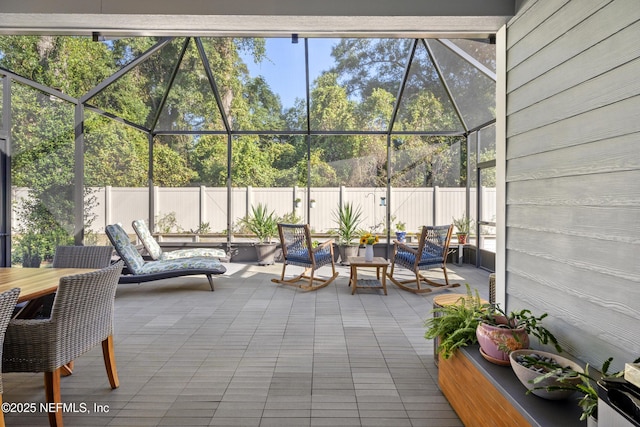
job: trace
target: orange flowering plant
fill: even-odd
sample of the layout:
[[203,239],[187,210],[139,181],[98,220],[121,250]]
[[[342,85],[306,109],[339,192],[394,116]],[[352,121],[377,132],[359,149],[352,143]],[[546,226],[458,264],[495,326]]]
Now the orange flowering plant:
[[363,234],[360,239],[360,244],[363,245],[372,245],[378,243],[379,243],[379,238],[377,235],[373,235],[373,234],[369,232],[364,234]]

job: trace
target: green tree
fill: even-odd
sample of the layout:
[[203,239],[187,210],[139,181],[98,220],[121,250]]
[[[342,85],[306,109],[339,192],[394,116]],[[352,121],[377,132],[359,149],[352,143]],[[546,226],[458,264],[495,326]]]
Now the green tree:
[[154,154],[153,159],[154,163],[153,180],[155,185],[167,187],[179,187],[187,185],[197,175],[196,172],[189,168],[186,163],[186,159],[182,157],[172,149],[162,144],[156,144],[154,147]]
[[197,182],[204,185],[225,187],[228,174],[227,173],[227,136],[203,135],[198,139],[193,148],[189,153],[189,161],[195,171],[198,173]]
[[273,185],[275,181],[275,172],[271,165],[270,153],[263,151],[258,143],[258,138],[251,136],[241,136],[233,140],[232,157],[232,186],[249,186],[268,187]]

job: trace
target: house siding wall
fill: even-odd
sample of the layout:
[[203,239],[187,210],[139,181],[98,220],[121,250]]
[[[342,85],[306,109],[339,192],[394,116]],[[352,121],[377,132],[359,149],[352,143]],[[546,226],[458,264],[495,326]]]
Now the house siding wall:
[[640,3],[636,0],[531,0],[524,3],[507,27],[506,274],[506,305],[508,310],[531,308],[534,313],[549,313],[547,324],[570,354],[597,367],[608,357],[614,357],[613,369],[622,369],[624,364],[640,356],[640,42]]

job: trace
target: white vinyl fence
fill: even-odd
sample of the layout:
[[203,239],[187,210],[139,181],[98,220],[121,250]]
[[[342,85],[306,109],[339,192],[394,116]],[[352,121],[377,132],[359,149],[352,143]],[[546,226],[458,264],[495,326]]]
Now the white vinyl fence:
[[[362,209],[363,215],[362,229],[385,230],[386,206],[381,205],[381,198],[385,198],[384,203],[389,205],[393,231],[397,222],[404,222],[408,232],[416,232],[423,225],[447,224],[452,222],[452,218],[465,214],[466,188],[393,188],[389,199],[384,188],[362,188],[342,187],[312,188],[309,196],[306,188],[293,187],[277,188],[257,188],[251,187],[231,188],[231,205],[227,208],[227,189],[223,187],[202,187],[172,188],[154,187],[154,215],[156,223],[169,215],[175,216],[177,227],[171,231],[188,232],[199,229],[200,224],[208,223],[210,233],[223,233],[227,228],[227,212],[233,224],[250,212],[251,207],[261,203],[280,216],[293,212],[307,223],[307,203],[309,199],[316,200],[315,207],[309,209],[309,222],[314,232],[325,233],[336,227],[334,213],[341,203],[351,202]],[[147,188],[115,187],[92,188],[92,197],[96,199],[92,211],[95,217],[91,230],[102,235],[107,224],[120,223],[132,234],[131,222],[135,219],[149,220],[149,196]],[[495,219],[495,188],[485,188],[483,192],[483,219]],[[476,206],[476,191],[472,188],[470,196],[470,213],[474,217]],[[14,198],[24,197],[27,193],[25,189],[15,188]],[[19,219],[14,211],[13,226],[19,225]],[[302,199],[300,207],[296,208],[294,202],[296,198]]]

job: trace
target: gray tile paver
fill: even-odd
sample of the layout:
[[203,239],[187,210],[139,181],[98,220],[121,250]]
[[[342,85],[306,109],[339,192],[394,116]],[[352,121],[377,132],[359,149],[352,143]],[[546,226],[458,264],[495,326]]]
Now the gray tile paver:
[[[405,292],[389,284],[389,295],[361,291],[352,296],[347,285],[348,267],[338,267],[341,276],[327,287],[311,293],[271,283],[269,278],[278,276],[282,265],[263,267],[250,265],[227,277],[216,278],[216,292],[209,292],[205,277],[180,278],[139,285],[120,285],[116,298],[115,350],[121,387],[113,391],[108,386],[100,349],[95,349],[79,358],[73,375],[62,380],[62,395],[65,402],[91,402],[110,405],[110,413],[91,416],[70,413],[63,416],[67,426],[111,425],[116,426],[189,425],[234,426],[461,426],[460,421],[437,387],[437,369],[433,363],[433,344],[424,339],[423,321],[431,312],[433,294],[417,295]],[[3,374],[4,402],[39,402],[44,400],[41,374],[12,374]],[[458,273],[480,290],[481,296],[488,296],[488,273],[474,268],[452,266],[452,277]],[[47,414],[6,414],[6,425],[48,426]]]

